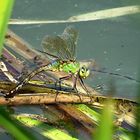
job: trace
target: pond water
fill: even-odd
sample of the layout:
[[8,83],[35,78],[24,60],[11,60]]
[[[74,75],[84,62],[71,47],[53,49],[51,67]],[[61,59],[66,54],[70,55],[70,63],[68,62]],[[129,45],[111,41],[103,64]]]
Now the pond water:
[[[66,26],[70,25],[74,25],[79,31],[79,35],[77,51],[77,59],[82,60],[95,59],[97,64],[100,68],[104,68],[106,71],[120,74],[131,77],[138,80],[139,61],[140,43],[140,11],[132,14],[125,14],[117,17],[117,13],[124,8],[140,6],[140,0],[108,0],[110,1],[102,0],[103,1],[95,0],[66,0],[68,1],[62,0],[61,1],[55,0],[16,0],[12,16],[13,19],[39,20],[66,20],[71,17],[83,14],[96,12],[99,11],[103,14],[107,13],[102,10],[109,10],[115,8],[122,8],[117,11],[113,12],[109,12],[106,18],[101,17],[97,20],[86,21],[73,23],[58,23],[26,25],[10,25],[9,28],[16,32],[20,36],[28,42],[35,48],[41,49],[40,47],[40,43],[44,35],[54,35],[62,33]],[[122,97],[135,98],[136,96],[137,88],[139,84],[135,81],[124,78],[117,76],[113,76],[99,73],[95,73],[94,76],[86,80],[86,81],[90,86],[95,87],[98,85],[101,85],[103,94],[106,94],[109,86],[110,80],[113,79],[116,89],[116,95]],[[113,14],[115,17],[110,18]]]

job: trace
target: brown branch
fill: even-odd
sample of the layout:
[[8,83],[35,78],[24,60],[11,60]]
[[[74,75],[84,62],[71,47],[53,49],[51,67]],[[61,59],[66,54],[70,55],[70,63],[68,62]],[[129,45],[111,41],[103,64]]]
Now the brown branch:
[[[80,95],[82,100],[82,102],[81,101],[79,97],[80,96],[70,94],[66,95],[67,94],[60,94],[56,97],[56,94],[49,94],[45,93],[41,94],[38,93],[33,95],[32,92],[31,94],[19,95],[12,98],[5,99],[7,98],[3,97],[0,97],[0,105],[15,105],[32,104],[54,104],[60,102],[58,103],[86,103],[90,102],[90,98],[86,96],[82,95]],[[56,100],[55,102],[55,97],[56,99]]]
[[[18,95],[13,98],[7,99],[2,96],[0,96],[0,105],[14,105],[33,104],[48,104],[67,103],[87,103],[93,105],[94,107],[101,108],[104,106],[104,102],[110,98],[115,101],[114,102],[115,110],[113,111],[117,114],[118,118],[119,118],[123,116],[122,120],[126,119],[125,120],[125,121],[133,124],[134,120],[134,114],[137,104],[136,102],[128,99],[111,97],[107,97],[99,95],[91,94],[92,99],[92,103],[91,100],[91,98],[87,96],[87,94],[78,93],[80,94],[81,100],[77,94],[73,92],[60,91],[42,86],[36,85],[27,84],[23,89],[23,92],[22,90],[17,93]],[[0,82],[0,89],[5,91],[9,91],[12,87],[15,87],[15,84],[13,84],[6,82]],[[57,99],[56,96],[57,93],[59,93],[57,97]],[[29,93],[27,95],[27,92],[31,92]],[[20,94],[23,93],[25,94]],[[130,119],[131,117],[131,121]]]
[[[31,94],[33,93],[27,94],[22,94],[18,95],[13,98],[9,98],[7,99],[1,96],[0,99],[0,105],[16,105],[35,104],[49,104],[66,103],[87,103],[93,105],[94,107],[101,108],[103,107],[106,100],[108,100],[108,98],[104,96],[92,96],[92,101],[91,103],[91,98],[86,95],[84,95],[80,94],[81,100],[80,100],[79,96],[73,93],[60,92],[58,96],[56,97],[56,91],[52,92],[51,91],[47,93],[37,93]],[[137,104],[138,103],[129,100],[114,98],[110,98],[114,100],[114,108],[115,106],[114,112],[118,117],[119,119],[122,115],[123,116],[122,120],[126,120],[125,121],[133,124],[135,119],[134,114]],[[54,99],[56,98],[56,100]]]

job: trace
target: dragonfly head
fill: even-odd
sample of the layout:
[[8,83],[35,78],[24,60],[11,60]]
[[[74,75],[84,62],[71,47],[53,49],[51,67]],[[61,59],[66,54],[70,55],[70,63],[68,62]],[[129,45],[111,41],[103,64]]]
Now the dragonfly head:
[[79,70],[79,76],[84,79],[88,77],[90,73],[90,71],[86,66],[82,66]]

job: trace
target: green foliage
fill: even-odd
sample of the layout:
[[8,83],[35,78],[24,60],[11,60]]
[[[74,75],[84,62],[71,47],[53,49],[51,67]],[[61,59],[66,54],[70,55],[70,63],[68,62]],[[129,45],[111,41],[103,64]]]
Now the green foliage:
[[[22,127],[21,126],[20,124],[19,126],[19,122],[18,122],[13,118],[6,112],[4,107],[0,107],[0,125],[12,135],[17,139],[21,139],[28,140],[35,139],[35,137],[34,137],[30,134]],[[13,6],[14,0],[0,0],[0,55],[2,51],[2,48],[6,32],[8,22],[11,12]]]
[[34,138],[31,134],[30,135],[28,131],[27,133],[27,130],[21,126],[21,123],[20,123],[15,119],[8,114],[5,110],[6,110],[5,108],[1,106],[0,109],[0,113],[1,111],[0,116],[0,125],[10,133],[14,137],[19,140],[20,139],[29,140],[33,140],[33,139],[35,140],[35,136]]
[[0,0],[0,53],[1,55],[2,49],[3,44],[6,31],[7,27],[7,23],[8,23],[11,12],[13,6],[14,0]]
[[105,104],[104,109],[103,107],[102,113],[100,118],[99,127],[98,126],[97,131],[95,135],[95,139],[98,140],[112,140],[113,134],[113,104],[111,100],[108,100]]
[[55,127],[47,124],[45,123],[43,123],[37,120],[32,119],[32,118],[20,116],[17,116],[17,119],[26,125],[30,127],[34,127],[33,129],[37,132],[35,133],[39,133],[45,137],[46,137],[53,140],[77,140],[77,138],[75,138],[66,133]]
[[76,106],[79,110],[85,114],[93,120],[94,120],[94,122],[98,123],[99,122],[100,114],[98,112],[84,104],[80,104],[76,105]]

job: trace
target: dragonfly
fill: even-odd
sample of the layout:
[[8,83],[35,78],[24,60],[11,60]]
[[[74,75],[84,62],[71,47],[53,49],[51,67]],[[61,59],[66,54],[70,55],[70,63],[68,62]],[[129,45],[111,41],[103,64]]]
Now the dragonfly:
[[14,97],[17,93],[17,91],[23,87],[29,80],[39,73],[43,71],[54,71],[63,72],[67,73],[67,76],[61,77],[58,82],[61,87],[61,81],[66,80],[72,78],[73,80],[73,84],[72,89],[74,89],[77,93],[78,91],[76,85],[78,80],[80,84],[85,90],[89,96],[90,96],[87,88],[84,83],[83,79],[87,78],[89,76],[90,72],[90,71],[85,65],[81,66],[79,62],[77,61],[76,60],[76,52],[78,36],[78,30],[76,30],[73,26],[69,26],[65,28],[64,31],[61,35],[54,36],[50,36],[48,35],[44,37],[41,43],[42,46],[45,53],[46,54],[51,57],[55,58],[55,60],[54,60],[48,64],[40,67],[31,72],[27,77],[20,82],[19,81],[18,85],[7,93],[5,95],[6,98],[10,98]]
[[82,87],[86,92],[88,95],[89,97],[90,95],[90,94],[87,88],[84,83],[83,79],[86,79],[91,73],[96,72],[112,75],[121,77],[138,82],[139,84],[140,82],[140,81],[137,80],[131,77],[123,75],[116,73],[108,72],[101,69],[96,68],[95,65],[95,61],[91,60],[88,64],[86,63],[81,65],[81,63],[76,60],[76,52],[78,37],[79,33],[77,29],[76,30],[73,26],[69,26],[67,27],[66,27],[61,35],[54,36],[50,36],[48,35],[44,37],[41,43],[41,45],[43,48],[43,53],[47,54],[48,56],[54,59],[54,60],[49,63],[49,64],[42,66],[41,66],[30,73],[27,77],[17,84],[17,86],[9,91],[8,93],[5,93],[5,97],[7,98],[11,98],[15,96],[16,95],[18,90],[22,88],[25,84],[29,82],[31,78],[32,78],[39,73],[43,71],[54,71],[63,72],[67,73],[67,76],[66,76],[59,78],[58,82],[60,87],[61,87],[61,83],[64,79],[65,80],[72,78],[73,80],[73,84],[72,89],[73,89],[77,92],[78,92],[76,84],[78,80],[79,82]]

